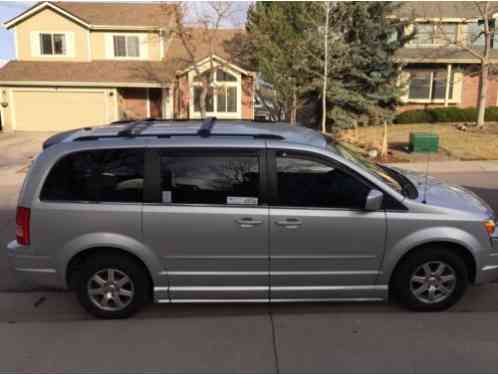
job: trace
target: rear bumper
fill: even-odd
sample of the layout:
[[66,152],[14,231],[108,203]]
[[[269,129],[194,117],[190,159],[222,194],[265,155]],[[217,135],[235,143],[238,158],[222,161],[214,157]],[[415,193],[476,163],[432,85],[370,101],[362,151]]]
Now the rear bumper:
[[8,263],[11,270],[15,271],[17,277],[28,280],[33,283],[52,288],[61,288],[66,289],[65,281],[57,272],[50,258],[45,256],[41,256],[31,255],[32,251],[28,246],[22,246],[17,243],[17,241],[12,241],[7,246],[7,253]]

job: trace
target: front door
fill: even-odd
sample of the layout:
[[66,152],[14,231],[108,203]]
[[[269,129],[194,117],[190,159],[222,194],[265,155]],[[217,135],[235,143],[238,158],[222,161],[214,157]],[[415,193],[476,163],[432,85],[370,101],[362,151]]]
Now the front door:
[[387,287],[375,285],[384,251],[384,246],[386,231],[386,217],[384,211],[368,212],[363,210],[365,199],[371,187],[357,176],[340,165],[319,159],[309,154],[295,154],[285,151],[270,151],[269,170],[277,171],[270,175],[273,195],[270,217],[271,253],[270,258],[271,300],[317,300],[376,299],[384,297]]
[[[163,267],[169,283],[167,298],[174,302],[196,301],[200,302],[250,300],[267,302],[269,295],[268,208],[262,200],[262,171],[264,164],[260,151],[211,151],[158,149],[152,152],[157,155],[160,173],[158,184],[160,202],[144,204],[144,235],[148,246],[161,256]],[[163,299],[165,286],[155,287],[156,299]]]

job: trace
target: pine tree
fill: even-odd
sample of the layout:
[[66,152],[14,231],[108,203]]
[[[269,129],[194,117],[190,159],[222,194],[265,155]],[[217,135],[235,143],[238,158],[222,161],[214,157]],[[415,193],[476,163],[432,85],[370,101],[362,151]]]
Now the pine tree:
[[340,91],[332,91],[328,93],[328,99],[332,108],[329,118],[336,125],[342,127],[350,127],[357,121],[379,124],[385,119],[389,121],[399,101],[403,88],[399,86],[398,81],[401,65],[395,60],[395,53],[404,43],[413,36],[400,33],[406,25],[402,21],[389,17],[399,5],[391,2],[337,2],[338,11],[344,16],[341,26],[345,41],[349,47],[349,58],[351,65],[344,72],[342,80],[343,86]]

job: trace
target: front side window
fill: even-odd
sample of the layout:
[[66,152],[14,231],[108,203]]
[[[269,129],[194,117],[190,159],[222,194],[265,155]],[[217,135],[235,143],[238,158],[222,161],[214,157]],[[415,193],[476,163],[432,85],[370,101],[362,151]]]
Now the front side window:
[[347,173],[331,165],[303,156],[289,154],[285,152],[279,152],[276,159],[277,169],[277,189],[278,193],[277,206],[302,207],[357,209],[363,209],[370,189],[366,184]]
[[140,52],[139,37],[134,35],[130,36],[131,35],[113,35],[114,57],[140,57]]
[[224,155],[218,154],[175,155],[164,151],[160,155],[161,191],[162,203],[197,204],[236,205],[258,205],[260,201],[260,194],[259,181],[260,177],[259,168],[259,160],[257,156],[229,154]]
[[46,201],[100,202],[142,202],[142,196],[144,180],[144,155],[143,150],[127,149],[125,150],[100,150],[76,152],[65,157],[56,163],[50,172],[43,186],[40,199]]
[[40,41],[40,51],[41,55],[66,55],[66,39],[65,34],[55,33],[39,33]]

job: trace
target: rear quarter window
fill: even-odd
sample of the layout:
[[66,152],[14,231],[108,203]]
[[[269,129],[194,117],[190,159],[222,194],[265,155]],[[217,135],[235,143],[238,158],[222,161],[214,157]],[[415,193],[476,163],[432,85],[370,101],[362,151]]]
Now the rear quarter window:
[[144,151],[140,149],[116,149],[114,150],[102,150],[84,151],[73,153],[64,157],[54,165],[44,183],[40,196],[41,201],[88,202],[143,202],[144,170]]

